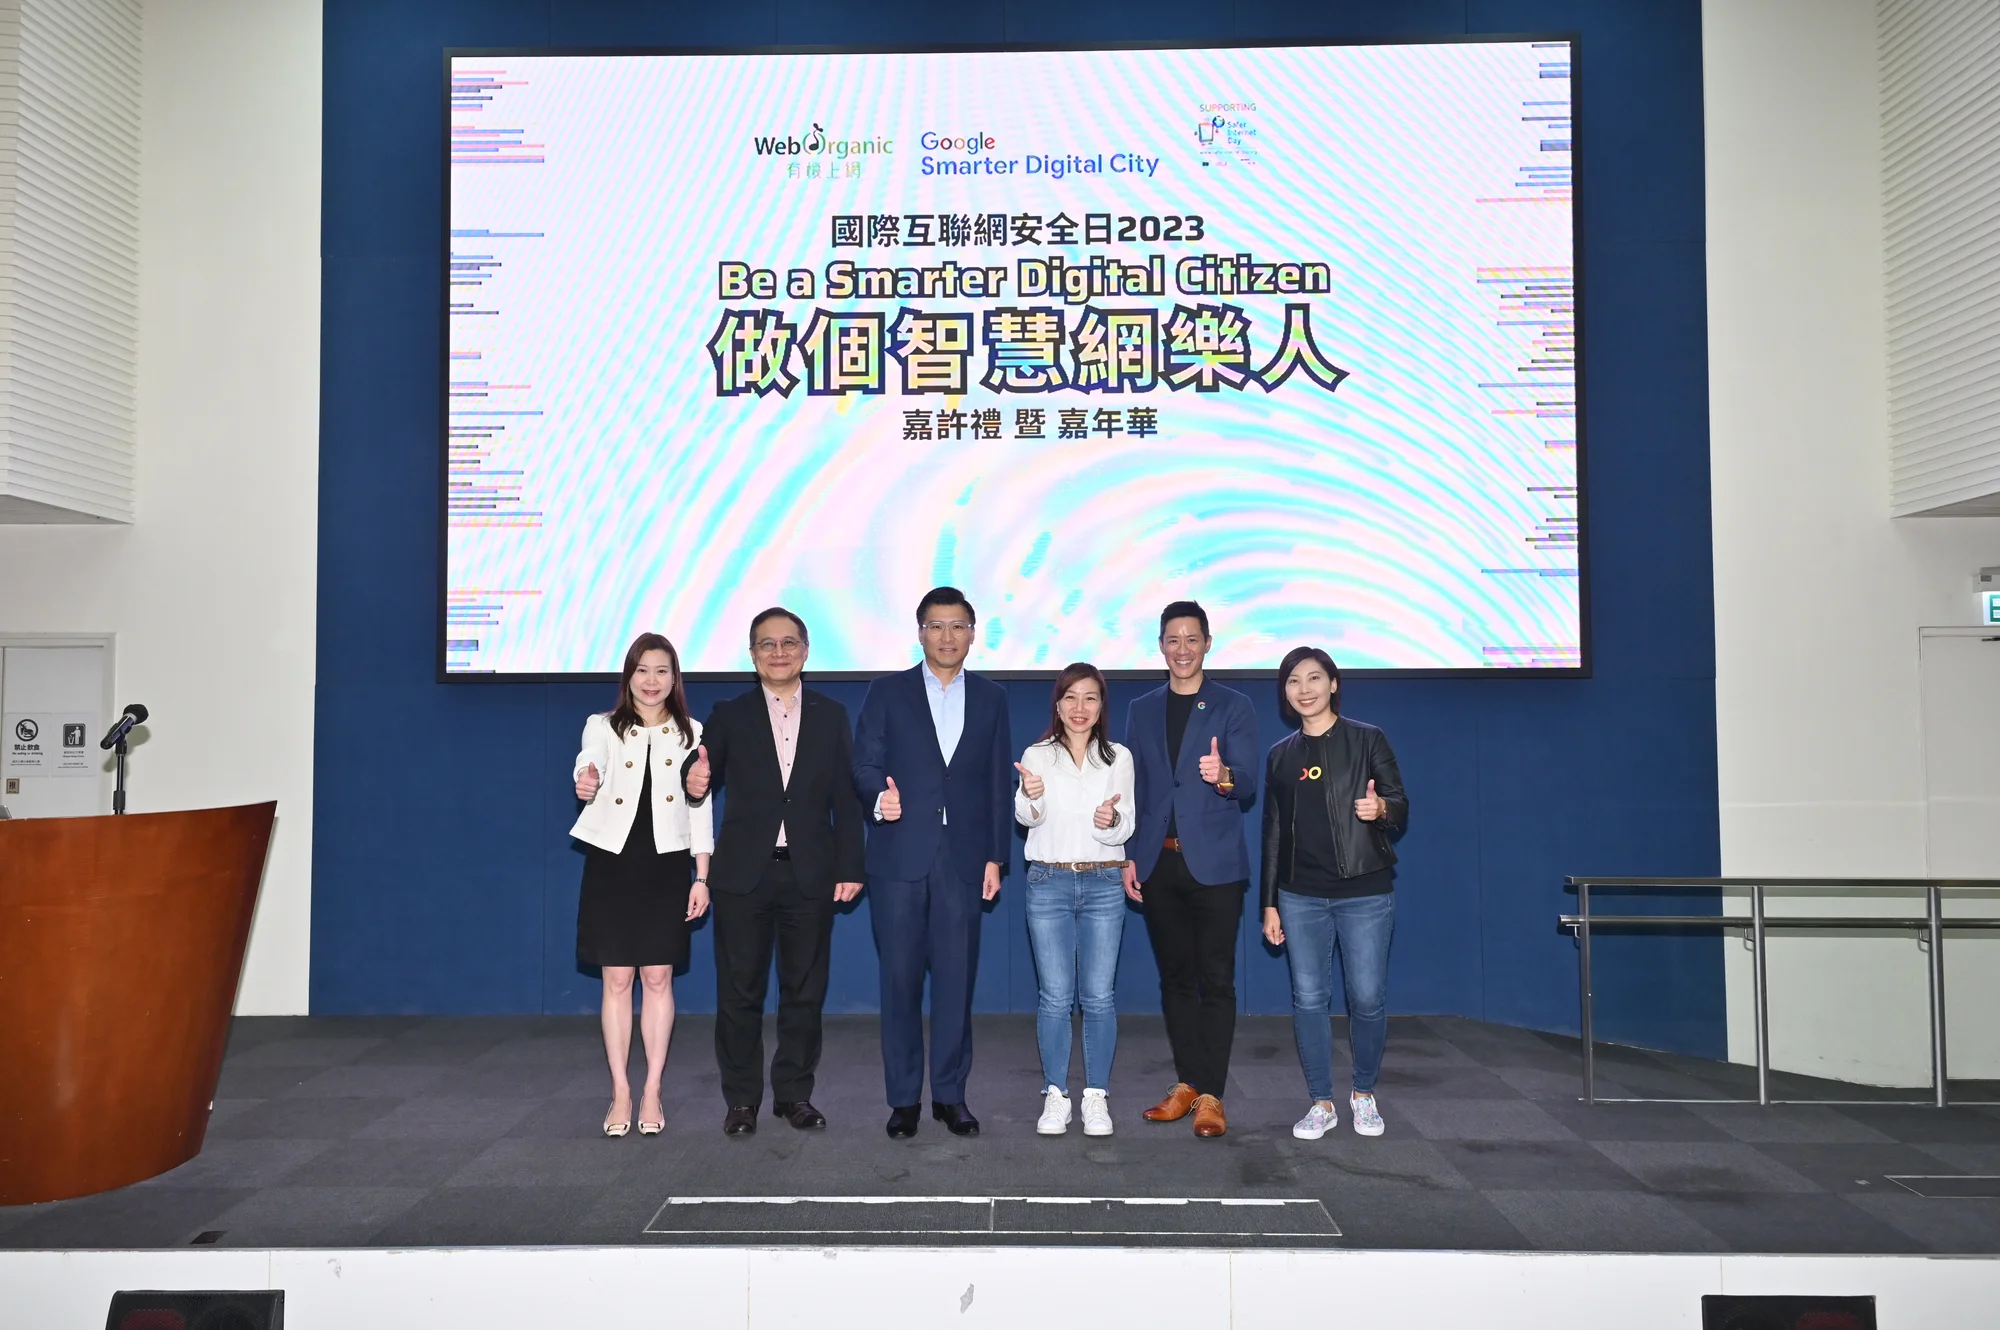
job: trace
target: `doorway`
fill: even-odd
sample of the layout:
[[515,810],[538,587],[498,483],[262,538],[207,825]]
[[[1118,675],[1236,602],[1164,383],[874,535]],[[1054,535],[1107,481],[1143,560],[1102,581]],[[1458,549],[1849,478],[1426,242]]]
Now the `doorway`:
[[109,812],[112,756],[97,746],[112,715],[112,639],[107,635],[17,635],[0,635],[0,817],[21,818],[83,816]]
[[[2000,879],[2000,634],[1989,628],[1926,628],[1919,633],[1926,870],[1928,877]],[[2000,1079],[2000,935],[1982,932],[1947,934],[1944,957],[1948,1070],[1954,1079]],[[2000,892],[1946,895],[1946,914],[2000,916]]]

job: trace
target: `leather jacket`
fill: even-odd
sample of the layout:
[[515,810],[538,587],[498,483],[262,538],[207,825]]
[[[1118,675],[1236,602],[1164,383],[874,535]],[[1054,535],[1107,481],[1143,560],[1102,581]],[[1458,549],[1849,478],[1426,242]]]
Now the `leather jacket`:
[[[1352,878],[1393,865],[1397,859],[1388,834],[1405,826],[1409,807],[1395,755],[1381,729],[1342,717],[1326,735],[1328,774],[1322,785],[1333,829],[1340,877]],[[1302,783],[1304,741],[1296,730],[1270,747],[1267,759],[1262,834],[1261,908],[1276,908],[1279,890],[1292,881],[1295,850],[1296,805]],[[1365,794],[1370,779],[1388,806],[1385,817],[1367,823],[1354,816],[1354,802]]]

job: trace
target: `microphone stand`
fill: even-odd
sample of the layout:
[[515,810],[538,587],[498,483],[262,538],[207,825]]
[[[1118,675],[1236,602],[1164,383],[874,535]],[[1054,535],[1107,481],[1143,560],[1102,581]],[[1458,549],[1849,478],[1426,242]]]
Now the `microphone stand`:
[[117,741],[115,747],[115,786],[112,810],[114,815],[121,815],[126,813],[126,791],[125,786],[128,746],[126,738],[122,736]]

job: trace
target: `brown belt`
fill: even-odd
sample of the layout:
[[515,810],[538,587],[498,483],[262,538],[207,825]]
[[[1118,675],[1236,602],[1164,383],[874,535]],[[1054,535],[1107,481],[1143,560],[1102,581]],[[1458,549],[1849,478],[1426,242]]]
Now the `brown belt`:
[[1071,871],[1085,871],[1103,869],[1122,868],[1125,861],[1065,862],[1033,861],[1043,867]]
[[1163,848],[1174,853],[1182,853],[1182,843],[1180,838],[1171,836],[1165,838],[1163,842]]

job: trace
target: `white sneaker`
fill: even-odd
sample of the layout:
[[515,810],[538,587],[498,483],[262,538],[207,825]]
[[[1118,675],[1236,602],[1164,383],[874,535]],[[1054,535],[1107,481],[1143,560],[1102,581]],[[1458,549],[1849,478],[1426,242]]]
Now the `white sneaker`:
[[1354,1128],[1359,1135],[1374,1137],[1382,1135],[1386,1128],[1378,1109],[1374,1094],[1351,1094],[1350,1105]]
[[1114,1130],[1113,1122],[1108,1110],[1108,1100],[1105,1090],[1086,1088],[1082,1103],[1083,1129],[1085,1136],[1099,1137],[1112,1135]]
[[1072,1117],[1072,1103],[1061,1088],[1051,1085],[1046,1089],[1044,1108],[1036,1126],[1038,1134],[1049,1136],[1065,1134]]
[[1338,1121],[1337,1112],[1331,1104],[1315,1101],[1305,1116],[1293,1126],[1292,1133],[1295,1138],[1306,1140],[1318,1140],[1328,1131],[1337,1126]]

